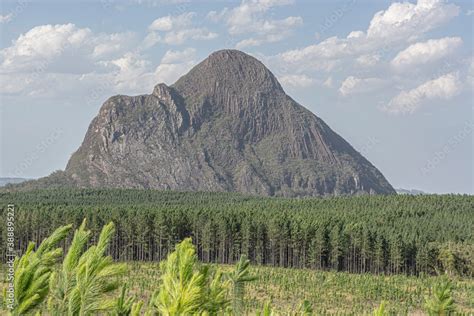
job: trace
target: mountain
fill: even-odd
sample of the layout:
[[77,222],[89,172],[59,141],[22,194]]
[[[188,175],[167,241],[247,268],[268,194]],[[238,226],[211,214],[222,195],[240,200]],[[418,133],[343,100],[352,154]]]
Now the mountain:
[[391,194],[396,192],[379,171],[320,119],[287,95],[274,75],[258,60],[238,50],[222,50],[212,54],[172,85],[158,84],[151,94],[135,96],[116,95],[107,100],[91,123],[81,146],[71,157],[64,172],[57,172],[49,177],[30,184],[36,186],[60,184],[81,187],[116,187],[165,189],[195,191],[235,191],[250,194],[275,196],[315,196],[341,194]]
[[4,177],[5,178],[0,178],[0,187],[2,187],[8,184],[16,184],[21,183],[25,181],[28,181],[29,179],[22,178],[18,178]]
[[425,192],[420,190],[414,189],[409,189],[397,188],[396,190],[397,194],[406,195],[418,195],[429,194]]

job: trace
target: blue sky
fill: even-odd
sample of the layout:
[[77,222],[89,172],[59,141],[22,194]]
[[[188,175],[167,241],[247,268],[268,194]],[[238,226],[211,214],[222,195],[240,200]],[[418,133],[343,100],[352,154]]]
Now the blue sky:
[[324,1],[274,0],[206,1],[139,0],[135,1],[21,1],[2,1],[0,22],[1,32],[0,54],[1,176],[27,177],[36,178],[64,168],[70,155],[78,148],[90,122],[106,99],[115,93],[132,95],[151,93],[153,86],[161,81],[170,84],[215,50],[236,47],[262,60],[277,76],[288,94],[322,118],[376,166],[395,187],[415,188],[438,193],[473,193],[473,89],[474,85],[473,40],[474,9],[471,1],[414,0],[410,1],[372,1],[364,0]]

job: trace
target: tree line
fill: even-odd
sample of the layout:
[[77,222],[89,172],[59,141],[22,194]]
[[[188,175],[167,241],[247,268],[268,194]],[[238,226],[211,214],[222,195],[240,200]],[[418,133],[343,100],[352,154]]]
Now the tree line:
[[[20,257],[15,257],[13,265],[14,278],[8,288],[4,288],[0,308],[8,316],[31,315],[68,315],[72,316],[87,315],[131,316],[180,315],[246,315],[245,298],[246,284],[258,279],[258,275],[252,275],[249,269],[250,261],[242,255],[232,271],[225,272],[219,267],[201,264],[198,260],[195,247],[190,238],[183,239],[159,266],[160,278],[155,284],[156,289],[146,301],[128,293],[128,284],[123,284],[120,296],[115,295],[120,285],[120,277],[128,273],[127,265],[123,263],[115,263],[111,257],[105,254],[116,230],[113,222],[106,224],[102,229],[96,244],[86,247],[92,234],[85,219],[74,234],[70,245],[64,250],[57,245],[69,235],[72,228],[71,224],[59,227],[37,246],[35,242],[30,242],[26,252]],[[456,306],[452,293],[452,282],[446,277],[432,288],[432,294],[425,298],[424,309],[431,315],[449,315],[456,312]],[[304,300],[299,307],[287,315],[313,315],[313,306],[308,300]],[[262,310],[256,310],[256,315],[277,315],[268,300]],[[385,308],[385,300],[374,310],[373,315],[382,316],[391,314]]]
[[[294,199],[253,197],[228,193],[202,193],[120,189],[100,190],[57,189],[27,192],[1,193],[0,198],[3,216],[9,203],[15,204],[15,235],[16,249],[23,254],[30,240],[38,243],[52,232],[54,228],[66,223],[72,223],[77,228],[86,217],[91,231],[90,243],[95,243],[104,224],[113,221],[117,227],[107,252],[117,261],[161,261],[173,250],[176,244],[188,237],[192,238],[199,260],[206,262],[233,264],[244,254],[252,263],[274,266],[342,271],[357,273],[413,274],[426,273],[442,273],[473,276],[474,241],[474,197],[465,195],[389,196],[371,196]],[[0,240],[0,255],[5,258],[6,230],[2,229]],[[68,237],[62,241],[62,247],[67,247],[71,241]]]

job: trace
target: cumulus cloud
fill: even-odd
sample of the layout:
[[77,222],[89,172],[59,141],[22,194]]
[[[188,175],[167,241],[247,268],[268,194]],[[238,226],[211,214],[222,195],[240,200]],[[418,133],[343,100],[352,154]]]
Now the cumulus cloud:
[[193,61],[187,61],[189,62],[179,63],[165,64],[161,64],[156,68],[155,73],[155,78],[156,78],[155,82],[163,82],[167,84],[172,84],[183,75],[189,71],[195,64]]
[[367,38],[376,38],[407,39],[415,39],[420,35],[441,25],[458,15],[460,11],[459,7],[453,4],[449,4],[442,0],[418,0],[417,4],[408,3],[410,2],[392,3],[388,9],[377,12],[371,20],[367,33]]
[[382,57],[378,54],[367,54],[359,56],[356,60],[357,64],[363,67],[372,67],[376,65],[380,62],[381,58]]
[[191,69],[196,63],[195,58],[197,57],[195,56],[196,50],[193,48],[188,48],[181,51],[168,50],[164,55],[159,66],[155,70],[154,75],[157,82],[163,82],[167,84],[171,84],[175,82],[179,77],[183,75]]
[[319,64],[334,60],[348,59],[355,60],[362,64],[366,63],[372,66],[382,60],[383,55],[387,55],[394,49],[405,44],[407,41],[415,39],[459,14],[459,8],[452,4],[448,4],[438,0],[420,0],[415,4],[406,2],[402,3],[393,3],[388,9],[376,13],[372,19],[368,31],[351,31],[346,38],[334,37],[328,38],[317,44],[310,45],[304,48],[291,50],[280,54],[277,57],[284,62],[290,63],[304,67],[308,65],[316,69],[321,68]]
[[236,48],[241,49],[250,46],[258,46],[264,43],[268,43],[277,42],[282,40],[286,38],[290,34],[292,29],[303,24],[303,19],[300,17],[289,17],[281,20],[277,20],[265,21],[257,33],[258,35],[257,37],[246,39],[241,41],[237,43]]
[[192,48],[186,48],[185,50],[179,51],[168,50],[163,57],[161,61],[163,63],[169,64],[170,63],[182,62],[186,62],[194,59],[196,51],[196,49]]
[[333,80],[331,76],[329,77],[323,82],[323,86],[327,87],[328,88],[332,88],[333,86]]
[[161,17],[153,21],[148,28],[150,32],[146,37],[142,44],[143,48],[148,48],[160,42],[172,45],[180,45],[184,43],[188,40],[210,40],[218,37],[218,34],[210,31],[206,28],[202,27],[193,27],[193,20],[196,15],[194,12],[189,12],[179,15],[170,15],[163,17]]
[[414,43],[404,50],[398,53],[395,58],[391,62],[391,66],[398,70],[408,69],[414,66],[431,63],[447,56],[456,51],[463,43],[462,39],[458,37],[445,37],[445,38],[429,40],[425,42]]
[[0,15],[0,24],[7,23],[11,21],[13,17],[13,15],[14,14],[10,13],[6,15]]
[[[429,84],[420,87],[414,86],[401,91],[413,81],[404,79],[396,73],[400,70],[425,65],[439,66],[438,62],[452,56],[462,44],[461,37],[449,37],[429,40],[425,39],[429,32],[441,26],[459,14],[460,10],[458,6],[439,0],[419,0],[415,3],[407,2],[396,2],[374,14],[366,30],[355,30],[348,32],[347,36],[334,36],[323,39],[311,45],[285,51],[267,58],[266,63],[273,66],[284,65],[279,77],[287,75],[307,76],[329,88],[335,87],[342,96],[370,93],[386,104],[385,94],[391,91],[400,92],[400,97],[393,99],[386,110],[394,112],[410,106],[401,106],[416,95],[413,110],[433,95],[428,92]],[[433,81],[425,78],[438,78],[440,73],[449,73],[459,70],[457,64],[450,63],[445,65],[443,70],[433,77],[433,73],[440,67],[418,67],[416,83]],[[448,88],[452,82],[456,87],[465,76],[461,71],[458,77],[443,78],[433,82]],[[346,78],[336,87],[333,77]]]
[[414,112],[427,101],[439,99],[447,100],[459,94],[462,88],[462,84],[457,73],[450,73],[429,81],[428,81],[409,91],[403,91],[393,98],[384,109],[386,111],[393,114],[410,114]]
[[193,28],[191,29],[187,29],[176,31],[172,31],[167,33],[163,38],[163,42],[167,44],[175,45],[179,45],[185,43],[188,39],[197,40],[210,40],[215,39],[218,35],[217,33],[211,32],[204,28]]
[[314,82],[314,80],[310,77],[306,75],[297,75],[293,74],[295,75],[285,75],[279,78],[279,79],[283,86],[288,87],[303,88],[311,86]]
[[339,89],[340,94],[344,96],[360,93],[366,93],[377,89],[381,87],[384,83],[383,79],[375,78],[359,78],[352,76],[348,76],[342,83]]
[[240,49],[251,46],[258,46],[264,43],[278,42],[286,38],[291,34],[293,29],[303,24],[303,19],[298,16],[290,16],[283,19],[272,19],[266,18],[265,14],[273,7],[287,5],[294,3],[292,0],[242,0],[240,5],[231,9],[225,7],[221,12],[213,11],[209,12],[207,16],[208,19],[215,22],[221,21],[225,21],[227,26],[228,31],[231,36],[239,36],[251,33],[253,37],[240,40],[235,46]]
[[132,46],[134,42],[134,35],[131,33],[125,33],[107,34],[103,33],[95,34],[88,28],[79,28],[72,24],[64,24],[60,25],[43,25],[35,27],[20,36],[14,41],[12,45],[0,51],[0,72],[4,73],[8,72],[33,71],[39,68],[43,71],[54,69],[57,72],[75,72],[96,67],[96,62],[103,58],[109,58],[121,54]]
[[171,15],[159,18],[153,21],[149,27],[149,30],[154,31],[170,31],[174,29],[182,29],[188,27],[192,24],[192,20],[196,13],[192,12],[187,12],[189,13],[184,13],[180,15],[175,16],[171,16]]
[[[148,93],[153,86],[160,81],[171,83],[195,64],[195,48],[188,48],[181,51],[169,50],[165,53],[158,66],[152,64],[140,51],[135,49],[137,41],[134,35],[130,33],[118,33],[114,34],[96,33],[87,28],[79,28],[73,24],[45,25],[35,27],[20,36],[9,46],[0,51],[0,78],[2,82],[1,93],[14,95],[49,97],[54,93],[58,94],[71,92],[71,86],[76,93],[88,96],[100,86],[100,93],[109,95],[115,93],[135,94]],[[100,102],[95,98],[92,102]]]

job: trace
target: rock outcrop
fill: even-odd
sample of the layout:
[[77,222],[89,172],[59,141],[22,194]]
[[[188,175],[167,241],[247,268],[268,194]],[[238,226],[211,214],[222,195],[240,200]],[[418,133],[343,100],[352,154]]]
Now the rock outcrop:
[[150,95],[130,96],[118,95],[108,99],[90,125],[82,145],[73,155],[62,175],[76,187],[114,187],[167,189],[193,191],[235,191],[249,194],[287,196],[314,196],[344,194],[390,194],[396,192],[376,168],[320,119],[286,94],[276,78],[260,61],[244,53],[234,50],[222,50],[212,54],[172,85],[158,84]]

